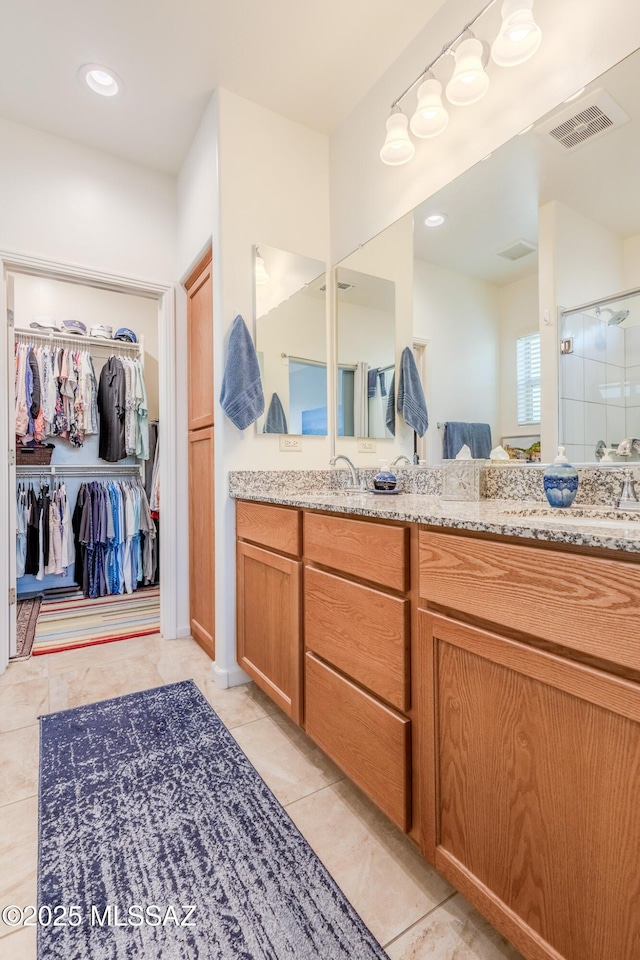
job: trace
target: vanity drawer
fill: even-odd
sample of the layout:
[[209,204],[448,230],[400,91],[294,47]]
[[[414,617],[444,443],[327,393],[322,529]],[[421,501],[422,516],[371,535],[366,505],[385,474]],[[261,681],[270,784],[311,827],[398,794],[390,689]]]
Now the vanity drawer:
[[305,731],[380,808],[386,815],[405,831],[410,827],[410,796],[409,779],[410,721],[395,712],[320,661],[311,653],[306,653]]
[[402,599],[309,567],[305,571],[305,638],[307,647],[401,711],[408,710],[408,681],[409,601]]
[[403,592],[407,589],[408,529],[371,522],[315,514],[307,512],[304,520],[305,555],[306,559],[363,579]]
[[640,564],[599,557],[421,530],[419,535],[420,551],[420,596],[423,600],[456,611],[620,665],[640,670]]
[[236,504],[236,527],[237,537],[272,549],[299,557],[301,553],[301,514],[299,510],[272,505],[238,500]]

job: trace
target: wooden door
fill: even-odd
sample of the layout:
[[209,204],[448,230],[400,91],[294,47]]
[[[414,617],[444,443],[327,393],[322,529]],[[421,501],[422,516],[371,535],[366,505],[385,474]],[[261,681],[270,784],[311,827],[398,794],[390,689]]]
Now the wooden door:
[[189,483],[189,564],[190,586],[190,622],[192,635],[211,657],[215,658],[215,603],[214,432],[212,263],[210,250],[186,282],[187,300],[188,399]]
[[211,657],[215,657],[214,630],[215,604],[214,584],[214,550],[213,539],[214,523],[213,428],[189,432],[189,551],[190,573],[190,622],[192,635]]
[[188,366],[188,430],[195,430],[212,426],[214,421],[213,356],[213,321],[212,274],[211,251],[207,255],[187,281],[185,285],[188,299],[187,320]]
[[301,563],[243,542],[237,541],[237,631],[239,664],[272,699],[296,722],[301,723],[302,703],[302,650],[300,601],[301,579]]
[[500,929],[528,959],[541,960],[636,960],[640,955],[640,820],[640,685],[509,639],[439,616],[420,613],[420,709],[427,722],[420,760],[424,852],[440,871]]

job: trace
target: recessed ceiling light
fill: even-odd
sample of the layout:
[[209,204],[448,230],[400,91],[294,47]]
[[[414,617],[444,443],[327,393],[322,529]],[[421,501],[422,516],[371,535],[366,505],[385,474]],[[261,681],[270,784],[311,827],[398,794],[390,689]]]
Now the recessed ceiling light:
[[426,217],[424,222],[426,226],[431,228],[438,227],[444,224],[447,218],[444,214],[435,213]]
[[564,100],[564,103],[568,103],[578,98],[585,91],[586,87],[582,87],[584,88],[581,88],[575,93],[569,97]]
[[98,64],[84,64],[79,71],[79,76],[89,87],[94,92],[102,96],[109,97],[115,96],[118,92],[122,90],[123,85],[121,79],[112,71]]

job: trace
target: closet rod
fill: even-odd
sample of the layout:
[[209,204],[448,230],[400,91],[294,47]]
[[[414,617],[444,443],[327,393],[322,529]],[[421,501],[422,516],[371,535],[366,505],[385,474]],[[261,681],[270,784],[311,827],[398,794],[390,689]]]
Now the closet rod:
[[66,476],[80,478],[91,477],[141,476],[141,466],[129,464],[119,466],[115,464],[95,465],[67,465],[63,464],[55,465],[20,464],[15,467],[17,477],[46,475],[55,476]]
[[36,342],[46,344],[57,343],[72,344],[81,350],[84,343],[109,348],[115,353],[121,351],[128,351],[136,353],[143,353],[143,342],[131,343],[125,341],[78,335],[70,335],[66,336],[55,332],[45,333],[21,329],[15,329],[14,334],[17,339],[27,343]]

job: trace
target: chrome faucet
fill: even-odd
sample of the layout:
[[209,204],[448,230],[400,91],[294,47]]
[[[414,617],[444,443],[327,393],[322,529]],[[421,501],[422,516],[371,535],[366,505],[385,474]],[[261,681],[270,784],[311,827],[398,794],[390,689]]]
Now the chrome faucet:
[[338,455],[331,458],[330,463],[331,466],[336,466],[337,461],[342,460],[347,464],[350,474],[350,480],[345,489],[359,489],[359,483],[358,470],[347,456],[343,455]]
[[408,465],[412,465],[411,460],[405,455],[400,455],[394,459],[391,464],[392,467],[396,466],[402,461]]
[[617,455],[626,457],[630,456],[635,452],[640,453],[640,439],[631,437],[623,440],[618,446],[616,451]]
[[632,476],[624,476],[621,491],[617,506],[621,510],[631,511],[636,512],[640,511],[640,504],[635,489],[635,482]]

